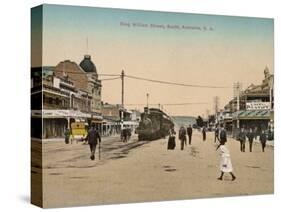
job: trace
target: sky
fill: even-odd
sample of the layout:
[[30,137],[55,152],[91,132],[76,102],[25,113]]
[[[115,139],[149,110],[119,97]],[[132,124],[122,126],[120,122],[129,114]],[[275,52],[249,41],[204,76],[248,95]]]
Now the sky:
[[[125,104],[140,104],[129,107],[132,108],[141,109],[147,101],[147,93],[149,93],[149,104],[163,104],[164,110],[171,115],[185,115],[196,116],[214,112],[214,96],[219,96],[221,109],[233,96],[233,82],[242,82],[244,88],[251,84],[260,84],[264,76],[263,71],[266,65],[272,74],[274,70],[274,62],[273,19],[206,15],[182,13],[170,13],[147,11],[112,9],[70,6],[44,5],[43,10],[43,65],[50,66],[55,66],[61,61],[68,59],[79,64],[85,54],[90,54],[99,74],[120,74],[123,69],[126,74],[145,78],[189,84],[218,86],[227,88],[202,88],[165,85],[125,78]],[[110,103],[121,103],[121,80],[102,81],[102,101]],[[179,106],[164,105],[176,103],[204,103]],[[32,26],[34,31],[36,26]]]

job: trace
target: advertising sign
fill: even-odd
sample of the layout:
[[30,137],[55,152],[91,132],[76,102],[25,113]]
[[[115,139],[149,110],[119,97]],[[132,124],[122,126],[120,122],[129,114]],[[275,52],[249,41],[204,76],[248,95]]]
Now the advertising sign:
[[270,110],[270,102],[249,102],[247,103],[246,104],[246,110]]

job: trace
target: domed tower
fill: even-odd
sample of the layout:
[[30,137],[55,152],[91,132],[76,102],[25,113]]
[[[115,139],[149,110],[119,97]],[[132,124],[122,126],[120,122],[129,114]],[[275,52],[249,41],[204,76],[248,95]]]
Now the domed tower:
[[90,55],[85,55],[83,59],[80,63],[79,65],[83,71],[87,74],[88,82],[88,92],[92,94],[91,106],[92,112],[93,114],[97,115],[101,115],[101,86],[102,88],[101,82],[98,78],[97,69],[94,63],[92,62],[91,57]]
[[97,70],[95,64],[92,62],[91,57],[90,55],[85,55],[83,60],[80,62],[80,66],[88,75],[88,73],[91,74],[96,74],[97,76]]

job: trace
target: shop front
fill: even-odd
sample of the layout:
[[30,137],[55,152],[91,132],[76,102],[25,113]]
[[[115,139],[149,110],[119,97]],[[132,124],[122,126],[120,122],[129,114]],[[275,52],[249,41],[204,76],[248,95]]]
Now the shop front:
[[65,132],[67,128],[71,130],[71,124],[74,122],[82,123],[97,122],[98,122],[100,126],[102,122],[102,117],[100,116],[94,116],[88,113],[84,113],[80,111],[70,110],[44,110],[42,111],[43,123],[43,128],[42,137],[43,139],[54,138],[59,138],[64,137],[64,132]]
[[267,110],[246,110],[238,111],[233,114],[233,129],[234,135],[237,135],[239,131],[239,129],[243,127],[244,128],[247,130],[251,128],[254,130],[256,129],[259,134],[261,131],[262,130],[267,130],[271,122],[270,119],[271,115],[270,114],[270,110],[265,109]]

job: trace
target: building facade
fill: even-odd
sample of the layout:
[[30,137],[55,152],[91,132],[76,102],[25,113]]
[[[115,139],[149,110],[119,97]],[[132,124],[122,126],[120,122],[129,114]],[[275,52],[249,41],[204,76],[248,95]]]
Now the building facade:
[[259,132],[263,129],[269,129],[273,130],[274,126],[274,94],[273,90],[274,84],[274,75],[270,73],[267,66],[264,70],[264,78],[261,83],[262,84],[257,85],[251,84],[244,90],[238,93],[240,94],[234,98],[226,105],[221,113],[219,123],[224,124],[228,131],[232,131],[233,136],[237,136],[238,132],[241,127],[248,129],[250,128],[255,129]]
[[55,67],[48,66],[42,67],[32,70],[31,83],[31,89],[32,103],[36,104],[37,101],[39,105],[32,105],[32,121],[37,123],[39,123],[41,118],[43,118],[43,130],[40,137],[44,138],[63,137],[66,129],[71,127],[71,122],[83,122],[88,124],[95,123],[97,124],[99,130],[102,131],[102,126],[103,120],[101,110],[101,81],[99,80],[95,65],[92,62],[90,56],[86,55],[79,65],[73,61],[67,60],[61,62]]
[[74,85],[79,91],[80,95],[87,99],[87,106],[83,108],[83,102],[80,102],[80,104],[75,104],[78,100],[74,94],[72,99],[77,101],[74,101],[74,109],[90,114],[91,118],[88,124],[95,123],[99,130],[102,131],[102,126],[103,120],[102,122],[101,99],[101,89],[102,87],[101,82],[98,78],[97,70],[95,65],[92,61],[90,55],[85,55],[79,65],[73,61],[67,60],[60,62],[54,69],[55,76],[62,77],[67,77]]
[[79,65],[86,74],[88,82],[87,83],[87,90],[92,96],[91,107],[91,111],[97,115],[101,115],[102,111],[101,96],[101,91],[102,87],[101,82],[98,78],[98,75],[96,67],[94,63],[92,62],[91,57],[90,55],[85,55],[83,60],[79,63],[81,64]]
[[110,104],[106,103],[102,103],[102,107],[103,125],[103,135],[109,135],[120,134],[121,130],[121,125],[120,112],[121,106],[119,105]]

